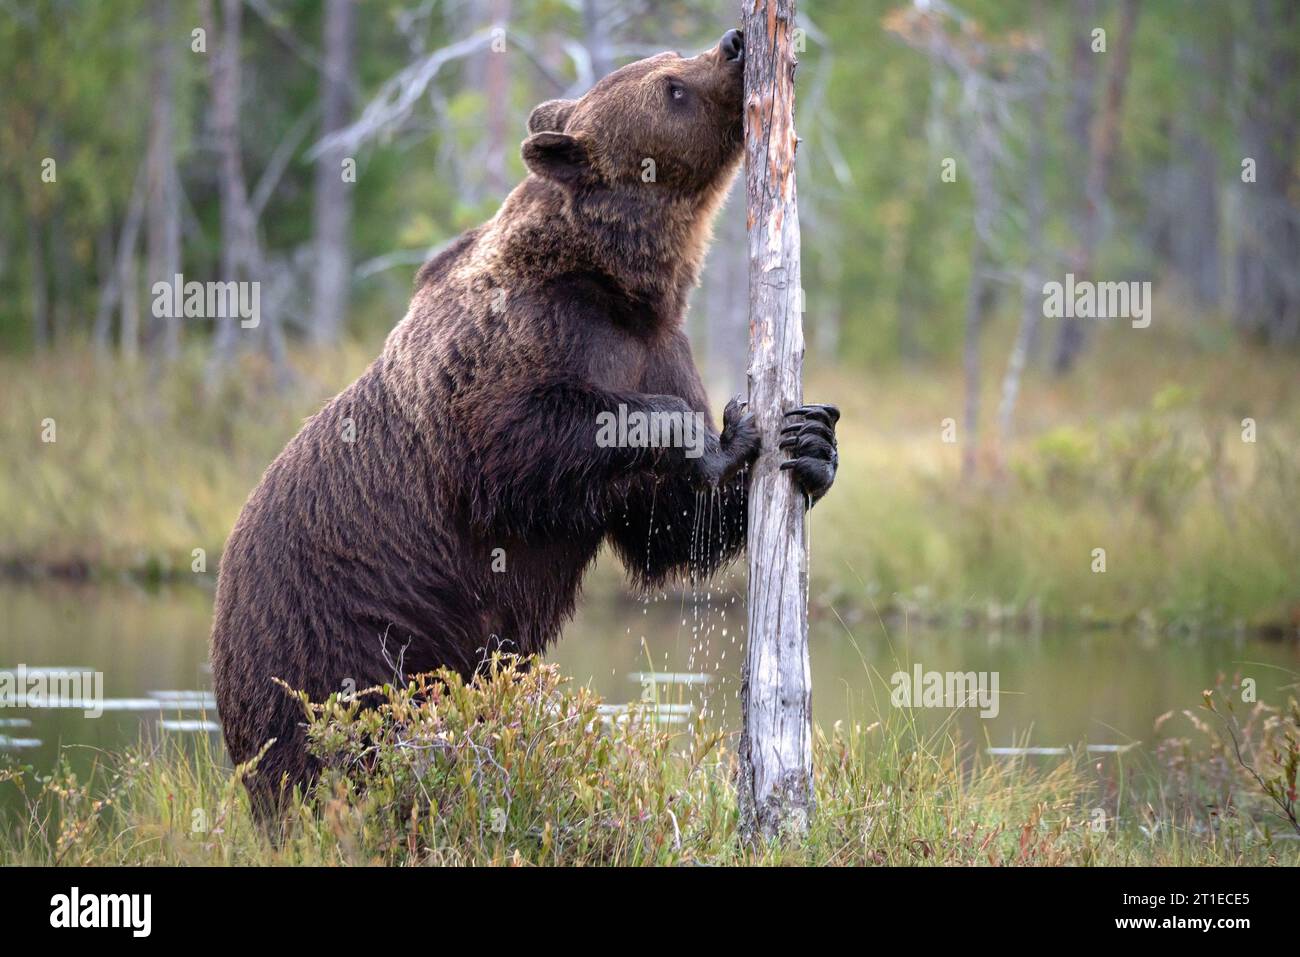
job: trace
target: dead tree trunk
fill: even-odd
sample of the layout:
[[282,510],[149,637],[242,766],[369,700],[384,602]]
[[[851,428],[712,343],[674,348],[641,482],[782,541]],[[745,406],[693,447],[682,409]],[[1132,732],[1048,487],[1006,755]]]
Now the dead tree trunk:
[[962,480],[968,482],[974,478],[978,468],[980,443],[981,369],[980,356],[980,340],[986,314],[991,303],[992,289],[988,276],[989,265],[985,250],[985,241],[977,234],[972,241],[971,270],[964,315],[963,365],[964,385],[963,425],[964,431],[961,462]]
[[[507,144],[513,131],[508,108],[510,86],[509,57],[504,49],[497,49],[494,43],[486,52],[485,89],[488,104],[486,168],[488,188],[495,202],[507,194],[511,187],[506,158],[510,151]],[[491,0],[489,7],[494,28],[506,28],[511,12],[511,0]]]
[[[1102,209],[1119,142],[1120,122],[1131,60],[1132,43],[1139,11],[1139,0],[1124,0],[1103,102],[1090,137],[1082,219],[1079,226],[1080,238],[1072,270],[1078,279],[1090,279],[1103,232]],[[1076,318],[1063,321],[1053,362],[1054,371],[1060,376],[1069,373],[1082,350],[1086,338],[1084,325]]]
[[[220,34],[212,9],[212,0],[204,0],[200,7],[212,50],[209,54],[212,97],[212,128],[218,154],[218,189],[220,200],[220,228],[221,236],[220,277],[222,281],[238,281],[248,262],[247,235],[249,230],[247,194],[240,155],[238,122],[240,71],[241,4],[236,0],[222,0],[223,19]],[[231,359],[236,347],[238,328],[236,322],[217,321],[209,375],[213,380]]]
[[591,73],[593,82],[598,80],[612,71],[614,64],[611,48],[611,41],[607,27],[607,17],[600,0],[582,0],[583,36],[583,44],[590,58]]
[[[178,176],[174,138],[174,52],[175,40],[172,30],[172,4],[166,0],[153,0],[153,36],[152,109],[146,158],[147,178],[146,277],[148,289],[161,280],[171,284],[181,268],[181,230]],[[180,349],[180,318],[152,316],[144,339],[157,368],[157,360],[175,361]]]
[[[1042,240],[1047,211],[1045,176],[1047,157],[1045,138],[1046,108],[1048,79],[1045,55],[1040,50],[1034,59],[1030,82],[1031,88],[1028,112],[1030,139],[1027,162],[1023,171],[1026,223],[1025,248],[1028,256],[1021,278],[1021,320],[1002,381],[995,455],[995,468],[1000,476],[1005,466],[1007,446],[1011,441],[1015,409],[1030,349],[1035,339],[1043,310],[1042,295],[1046,258],[1042,250]],[[1041,0],[1036,0],[1033,9],[1035,29],[1040,38],[1045,35],[1044,12]]]
[[750,327],[749,406],[761,430],[764,450],[755,464],[749,496],[748,535],[749,591],[748,643],[742,690],[744,713],[739,786],[743,833],[748,839],[805,834],[812,805],[811,691],[806,618],[807,568],[804,503],[793,483],[779,471],[778,436],[784,410],[802,404],[801,372],[804,343],[801,318],[800,239],[795,183],[796,137],[793,120],[795,60],[793,54],[794,0],[745,0],[745,160],[749,242]]
[[[348,304],[351,275],[349,236],[351,217],[350,187],[344,179],[343,162],[347,155],[343,149],[322,150],[316,160],[314,206],[316,261],[314,279],[315,315],[312,324],[312,338],[318,343],[334,343],[341,334]],[[350,119],[352,70],[353,14],[350,0],[330,0],[325,9],[324,56],[321,67],[322,137],[346,127]]]
[[[221,0],[222,16],[219,35],[212,0],[202,0],[199,11],[213,49],[208,57],[212,92],[212,130],[218,156],[218,190],[221,214],[221,245],[220,268],[222,282],[237,281],[260,284],[265,274],[265,260],[258,235],[257,216],[251,204],[243,168],[240,140],[242,0]],[[237,351],[241,322],[236,317],[215,317],[217,322],[212,354],[207,373],[208,387],[216,385]],[[266,308],[258,318],[257,334],[276,372],[277,382],[284,385],[289,379],[282,328],[274,308]]]
[[110,352],[112,319],[122,299],[122,278],[127,272],[128,256],[133,255],[144,210],[147,162],[142,162],[137,172],[117,244],[101,280],[101,287],[92,336],[96,349],[105,356]]
[[117,271],[117,283],[120,308],[119,331],[119,352],[126,360],[133,360],[138,356],[140,339],[139,284],[139,266],[137,248],[146,203],[145,199],[147,174],[142,167],[139,189],[134,191],[123,228],[118,250]]
[[1234,325],[1267,344],[1278,345],[1300,343],[1300,272],[1295,268],[1300,255],[1300,209],[1295,199],[1299,182],[1294,160],[1300,136],[1295,99],[1300,80],[1300,59],[1295,38],[1300,32],[1300,12],[1295,5],[1271,0],[1255,0],[1245,27],[1240,80],[1244,95],[1237,126],[1241,158],[1252,158],[1255,176],[1236,185],[1238,201],[1233,223],[1236,245],[1231,302]]

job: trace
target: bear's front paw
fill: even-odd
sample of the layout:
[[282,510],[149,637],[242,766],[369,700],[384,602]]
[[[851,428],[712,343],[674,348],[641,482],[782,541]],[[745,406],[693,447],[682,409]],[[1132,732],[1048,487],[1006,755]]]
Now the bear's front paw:
[[728,403],[723,413],[723,429],[711,451],[695,461],[695,482],[706,487],[716,488],[732,479],[737,472],[749,465],[756,459],[761,448],[761,439],[754,416],[747,411],[746,404],[737,396]]
[[785,416],[792,420],[781,432],[782,438],[778,447],[793,456],[779,467],[783,470],[790,470],[795,480],[808,499],[809,508],[820,499],[833,483],[838,468],[838,458],[835,426],[840,416],[838,408],[832,405],[813,404],[786,411]]
[[724,480],[740,469],[753,463],[761,450],[761,437],[755,418],[747,409],[747,404],[739,395],[729,401],[723,412],[723,430],[720,436],[720,444],[725,461]]
[[761,447],[760,433],[754,416],[747,411],[747,404],[739,395],[732,398],[724,409],[723,418],[723,430],[720,436],[720,444],[729,456],[738,460],[745,465],[751,464],[757,456]]

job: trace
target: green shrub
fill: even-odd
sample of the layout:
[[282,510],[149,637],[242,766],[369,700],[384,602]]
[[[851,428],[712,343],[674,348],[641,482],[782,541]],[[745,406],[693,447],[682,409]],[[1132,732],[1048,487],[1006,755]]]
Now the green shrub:
[[[472,684],[447,670],[416,677],[407,686],[370,689],[347,701],[336,695],[320,705],[307,702],[309,746],[326,764],[318,789],[326,818],[352,821],[385,859],[396,859],[418,848],[417,856],[439,861],[484,862],[519,861],[540,864],[644,864],[691,858],[698,847],[712,844],[731,825],[730,813],[719,815],[709,798],[717,777],[704,769],[705,760],[716,755],[717,735],[671,735],[656,725],[652,712],[634,706],[619,714],[602,713],[599,698],[587,688],[566,689],[556,666],[496,654]],[[379,704],[362,709],[358,698]]]
[[1029,489],[1044,492],[1055,499],[1074,502],[1087,498],[1099,481],[1098,440],[1091,431],[1072,426],[1058,426],[1047,431],[1033,443],[1033,457],[1017,462],[1016,471],[1019,478]]

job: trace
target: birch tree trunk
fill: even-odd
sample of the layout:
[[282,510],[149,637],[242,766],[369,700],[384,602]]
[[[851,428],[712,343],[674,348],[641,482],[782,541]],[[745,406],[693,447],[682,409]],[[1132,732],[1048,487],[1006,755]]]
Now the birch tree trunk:
[[[146,289],[161,281],[172,283],[181,266],[181,229],[178,176],[174,135],[174,48],[176,44],[172,26],[172,4],[167,0],[154,0],[152,7],[153,27],[152,108],[145,165],[147,170]],[[145,338],[148,350],[154,358],[172,362],[179,356],[182,319],[151,316]]]
[[796,136],[793,121],[795,63],[792,46],[795,11],[793,0],[745,0],[744,20],[745,48],[745,172],[749,241],[750,329],[749,406],[762,433],[763,451],[755,464],[748,502],[749,611],[747,652],[742,687],[744,712],[739,787],[743,834],[748,840],[805,834],[813,801],[810,712],[811,696],[806,614],[807,572],[804,502],[791,479],[779,471],[778,437],[784,411],[802,404],[801,370],[804,345],[801,319],[800,238],[795,185]]
[[[1021,279],[1021,320],[1002,381],[995,455],[995,467],[1000,477],[1005,469],[1007,449],[1012,438],[1015,409],[1030,349],[1036,337],[1043,310],[1042,289],[1047,259],[1042,250],[1043,231],[1047,213],[1045,182],[1047,156],[1045,136],[1048,78],[1045,54],[1040,51],[1033,61],[1028,109],[1030,139],[1027,163],[1023,173],[1026,221],[1025,243],[1027,258]],[[1040,39],[1046,35],[1043,0],[1035,0],[1032,11],[1035,32]]]
[[606,12],[599,0],[582,0],[581,4],[583,24],[583,45],[589,55],[593,83],[612,71],[614,65],[611,49],[611,41],[607,27]]
[[[318,343],[335,343],[340,337],[346,316],[351,282],[350,244],[351,204],[350,186],[344,181],[342,165],[347,151],[336,149],[322,151],[316,160],[314,217],[316,259],[314,277],[314,314],[311,337]],[[351,111],[352,50],[354,33],[351,0],[329,0],[325,7],[324,56],[321,66],[322,137],[337,132],[349,123]]]
[[[510,150],[507,144],[513,131],[508,107],[510,89],[509,52],[496,49],[495,45],[486,50],[485,89],[488,103],[486,169],[487,187],[495,201],[508,194],[511,186],[506,158]],[[493,27],[506,29],[511,13],[511,0],[491,0],[489,7]]]
[[[1102,209],[1119,142],[1121,117],[1131,62],[1132,45],[1140,7],[1139,0],[1123,0],[1119,25],[1112,52],[1113,62],[1110,66],[1100,113],[1096,117],[1089,141],[1087,177],[1084,186],[1084,201],[1082,219],[1078,226],[1080,240],[1072,270],[1078,279],[1091,280],[1097,252],[1103,233]],[[1063,320],[1053,363],[1054,370],[1059,376],[1070,372],[1083,348],[1087,329],[1078,318]]]
[[[257,215],[250,201],[243,167],[240,139],[240,121],[242,70],[242,0],[221,0],[222,15],[219,35],[212,0],[201,0],[200,17],[209,37],[209,68],[212,97],[212,134],[218,158],[218,189],[221,230],[220,280],[261,283],[266,273],[266,262],[259,237]],[[263,303],[256,334],[274,368],[278,385],[284,386],[290,379],[282,326],[274,305]],[[233,317],[216,318],[213,350],[206,375],[209,389],[217,384],[238,350],[241,322]]]
[[[221,0],[223,15],[219,33],[212,0],[201,0],[201,18],[209,37],[209,67],[211,83],[213,137],[218,157],[218,184],[221,240],[220,280],[228,281],[247,280],[249,217],[248,200],[239,147],[240,49],[242,4],[237,0]],[[238,324],[227,319],[217,321],[208,378],[214,381],[233,356],[237,344]]]

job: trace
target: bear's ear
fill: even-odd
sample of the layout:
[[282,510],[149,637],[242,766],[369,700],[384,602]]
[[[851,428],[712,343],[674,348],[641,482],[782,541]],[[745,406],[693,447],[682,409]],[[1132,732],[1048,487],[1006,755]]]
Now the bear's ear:
[[535,108],[529,116],[527,125],[529,133],[550,132],[562,132],[566,123],[577,101],[566,99],[554,99],[542,103]]
[[572,184],[584,179],[590,168],[586,151],[580,142],[574,137],[563,133],[544,131],[529,136],[523,143],[522,155],[526,165],[535,174],[561,183]]

